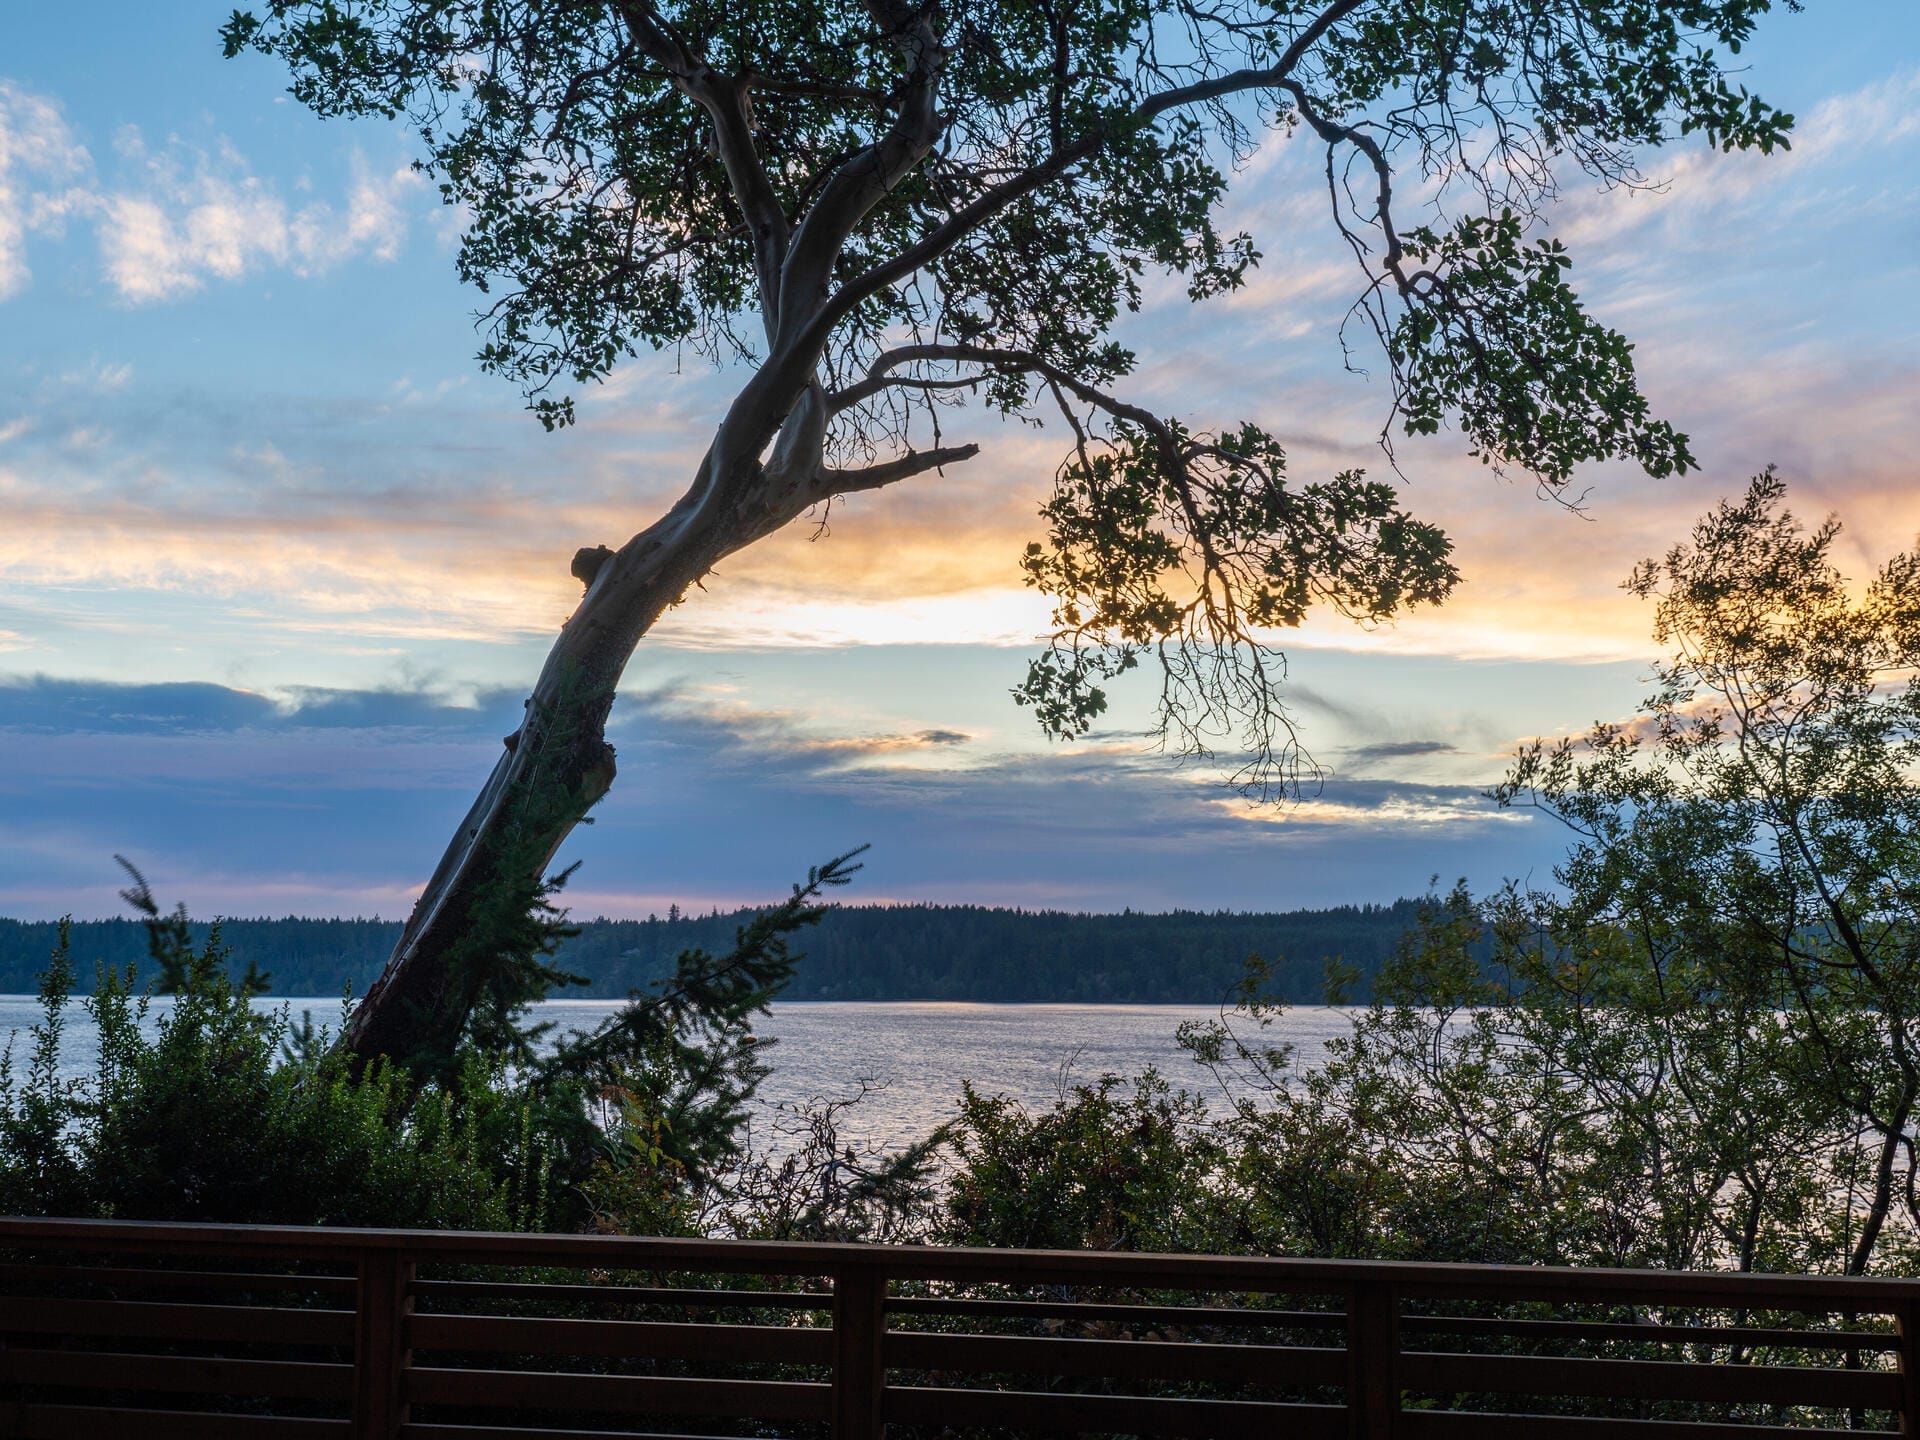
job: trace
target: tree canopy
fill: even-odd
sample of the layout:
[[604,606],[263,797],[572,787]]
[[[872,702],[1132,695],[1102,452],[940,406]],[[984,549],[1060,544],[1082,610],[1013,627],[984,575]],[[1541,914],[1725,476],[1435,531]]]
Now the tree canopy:
[[[1570,826],[1576,841],[1557,874],[1568,900],[1551,908],[1556,939],[1577,955],[1581,938],[1605,930],[1626,950],[1659,1002],[1692,1028],[1731,1028],[1733,1056],[1746,1066],[1734,1090],[1766,1099],[1741,1133],[1747,1147],[1775,1160],[1796,1112],[1813,1111],[1834,1132],[1871,1143],[1868,1160],[1828,1178],[1860,1197],[1860,1214],[1844,1239],[1848,1270],[1865,1270],[1895,1209],[1903,1210],[1908,1240],[1920,1225],[1912,1124],[1920,1102],[1920,847],[1920,554],[1899,553],[1857,587],[1833,563],[1838,519],[1807,528],[1784,506],[1784,485],[1770,471],[1698,522],[1689,541],[1635,568],[1627,588],[1655,603],[1655,640],[1669,648],[1636,724],[1597,724],[1584,739],[1525,748],[1496,795],[1505,803],[1535,803]],[[1768,1030],[1790,1042],[1756,1067]],[[1742,1174],[1757,1207],[1771,1201],[1764,1183]]]
[[741,381],[683,498],[624,545],[574,557],[587,592],[529,701],[529,716],[435,877],[395,959],[444,950],[477,885],[522,884],[612,781],[612,753],[599,731],[621,669],[655,618],[719,560],[831,500],[972,460],[980,447],[947,439],[960,403],[1061,426],[1063,455],[1025,574],[1054,604],[1052,641],[1014,692],[1052,735],[1084,734],[1105,707],[1104,683],[1146,659],[1162,670],[1159,734],[1187,752],[1221,747],[1243,789],[1286,794],[1302,774],[1272,638],[1317,605],[1369,622],[1445,598],[1457,578],[1444,534],[1403,510],[1395,486],[1354,471],[1296,480],[1270,418],[1163,416],[1124,393],[1138,363],[1115,328],[1167,276],[1200,303],[1241,286],[1261,251],[1230,217],[1235,177],[1263,140],[1312,146],[1322,160],[1330,223],[1353,250],[1355,299],[1342,340],[1370,345],[1390,378],[1383,439],[1456,427],[1476,455],[1559,490],[1583,462],[1622,457],[1659,476],[1693,465],[1685,438],[1651,413],[1626,339],[1586,311],[1569,283],[1569,254],[1539,223],[1559,187],[1577,177],[1634,186],[1640,149],[1692,131],[1725,148],[1783,145],[1792,120],[1731,81],[1728,67],[1770,0],[955,0],[727,0],[268,0],[226,24],[227,51],[264,50],[290,65],[295,96],[320,113],[404,117],[419,133],[420,165],[467,220],[458,267],[484,293],[482,366],[519,383],[543,423],[572,421],[572,392],[646,350],[690,351],[739,368]]
[[[1653,605],[1658,658],[1639,715],[1572,738],[1523,746],[1493,799],[1538,807],[1570,826],[1572,842],[1548,890],[1513,884],[1480,901],[1461,888],[1430,901],[1400,952],[1374,976],[1374,1003],[1315,1062],[1278,1043],[1269,969],[1250,966],[1246,1002],[1226,1021],[1183,1028],[1188,1049],[1229,1083],[1228,1144],[1186,1160],[1216,1190],[1248,1196],[1238,1214],[1316,1252],[1523,1263],[1912,1274],[1920,1248],[1913,1118],[1920,1101],[1920,850],[1919,558],[1901,553],[1855,584],[1834,564],[1838,520],[1807,526],[1786,509],[1783,485],[1769,472],[1701,518],[1686,540],[1635,568],[1626,586]],[[1191,1204],[1201,1185],[1163,1185]]]

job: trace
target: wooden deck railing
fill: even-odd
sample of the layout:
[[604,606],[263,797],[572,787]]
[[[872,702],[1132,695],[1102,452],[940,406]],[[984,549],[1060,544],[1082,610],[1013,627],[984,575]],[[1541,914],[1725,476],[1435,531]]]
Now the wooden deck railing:
[[1593,1437],[1597,1440],[1752,1440],[1822,1429],[1920,1435],[1915,1346],[1920,1281],[1181,1256],[0,1219],[0,1437],[405,1437],[409,1440],[518,1440],[655,1435],[786,1436],[824,1440],[1079,1433],[1142,1437]]

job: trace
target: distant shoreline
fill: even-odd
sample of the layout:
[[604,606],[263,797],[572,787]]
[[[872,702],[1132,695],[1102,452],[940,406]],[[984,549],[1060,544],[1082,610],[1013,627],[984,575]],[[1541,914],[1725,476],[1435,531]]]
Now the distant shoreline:
[[[1253,954],[1267,962],[1270,994],[1309,1004],[1324,998],[1329,961],[1338,961],[1351,999],[1366,1000],[1372,978],[1417,922],[1420,902],[1404,898],[1388,904],[1263,913],[1180,911],[1094,915],[972,906],[882,905],[836,907],[795,943],[804,958],[785,993],[787,1002],[824,1001],[1101,1005],[1217,1005],[1231,996]],[[399,921],[289,918],[223,920],[222,935],[236,964],[266,971],[276,992],[311,996],[362,993],[383,967],[402,928]],[[677,955],[691,948],[724,955],[752,910],[690,917],[584,921],[554,957],[561,968],[589,978],[588,987],[557,992],[557,999],[613,999],[652,985],[672,972]],[[144,967],[146,932],[135,920],[73,921],[72,953],[80,989],[90,989],[96,965]],[[32,993],[55,941],[56,923],[0,920],[0,993]],[[204,941],[208,926],[198,922],[195,943]]]

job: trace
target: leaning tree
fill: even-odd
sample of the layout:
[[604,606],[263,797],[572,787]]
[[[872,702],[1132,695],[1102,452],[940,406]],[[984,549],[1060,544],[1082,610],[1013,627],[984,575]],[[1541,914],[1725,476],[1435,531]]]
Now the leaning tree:
[[643,349],[692,348],[740,379],[681,498],[628,541],[573,557],[585,594],[559,633],[524,713],[343,1039],[357,1056],[407,1056],[456,1036],[488,974],[484,918],[533,894],[557,848],[614,779],[604,727],[624,665],[656,619],[719,561],[831,501],[972,462],[980,447],[943,441],[960,404],[1060,424],[1063,455],[1024,572],[1054,604],[1054,634],[1014,692],[1051,735],[1083,734],[1105,705],[1102,684],[1144,660],[1161,671],[1160,732],[1178,748],[1230,748],[1243,789],[1286,792],[1301,775],[1271,637],[1317,604],[1368,621],[1444,598],[1456,578],[1443,533],[1403,512],[1395,487],[1354,471],[1296,482],[1273,433],[1252,422],[1198,430],[1125,396],[1137,358],[1115,336],[1156,273],[1179,277],[1194,304],[1234,290],[1260,260],[1254,239],[1227,219],[1232,182],[1261,140],[1312,147],[1332,224],[1358,263],[1343,341],[1376,345],[1392,397],[1384,436],[1456,426],[1476,455],[1560,488],[1582,462],[1622,456],[1661,476],[1692,464],[1685,438],[1649,413],[1625,339],[1583,310],[1543,216],[1561,183],[1640,184],[1636,153],[1691,131],[1726,149],[1780,145],[1791,120],[1728,80],[1728,68],[1767,0],[269,0],[227,23],[228,54],[259,49],[291,66],[294,96],[319,113],[404,117],[419,133],[421,167],[466,219],[458,270],[487,296],[481,366],[517,382],[549,428],[574,419],[569,387],[597,381]]

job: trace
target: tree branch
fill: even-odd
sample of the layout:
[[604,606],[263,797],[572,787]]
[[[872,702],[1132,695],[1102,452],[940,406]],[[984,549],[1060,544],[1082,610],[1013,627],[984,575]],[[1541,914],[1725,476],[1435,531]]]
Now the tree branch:
[[886,92],[860,86],[838,84],[821,81],[779,79],[756,71],[747,73],[743,78],[750,88],[790,97],[841,100],[891,107],[893,100]]
[[736,538],[728,542],[726,553],[733,553],[777,531],[808,510],[841,495],[876,490],[923,473],[974,458],[979,452],[979,445],[969,444],[956,447],[938,447],[925,451],[910,451],[892,460],[857,469],[843,470],[819,465],[802,476],[784,476],[776,492],[764,495],[753,507],[751,518],[744,523]]
[[783,266],[776,345],[795,337],[812,320],[846,240],[872,207],[929,153],[941,127],[934,105],[945,56],[928,7],[923,9],[894,0],[869,0],[869,10],[888,31],[905,63],[906,73],[895,121],[883,137],[843,162],[829,179],[797,231]]
[[983,382],[982,377],[969,376],[940,379],[893,376],[883,376],[861,381],[855,385],[834,393],[830,400],[833,412],[838,413],[889,389],[899,389],[931,392],[977,388]]
[[[1197,449],[1183,442],[1171,424],[1153,412],[1108,394],[1033,352],[997,349],[963,344],[925,344],[900,347],[878,358],[870,368],[868,378],[851,389],[858,392],[903,364],[930,361],[979,364],[993,368],[1019,370],[1043,377],[1059,397],[1062,391],[1115,418],[1135,425],[1152,438],[1164,474],[1175,488],[1192,537],[1201,552],[1204,575],[1209,578],[1225,573],[1226,564],[1215,547],[1212,529],[1195,498],[1193,478],[1187,460]],[[1211,616],[1220,608],[1217,620],[1225,633],[1237,629],[1230,587],[1222,600],[1216,600],[1212,583],[1202,583],[1200,602]],[[1084,464],[1084,440],[1075,426]],[[1074,421],[1063,402],[1061,407],[1070,424]]]
[[1016,370],[1034,374],[1067,391],[1085,403],[1116,417],[1134,422],[1158,436],[1166,431],[1165,422],[1152,412],[1109,395],[1032,352],[954,343],[926,343],[899,347],[878,357],[870,367],[866,378],[830,396],[829,403],[836,414],[892,384],[917,383],[931,385],[945,382],[911,382],[892,377],[891,372],[904,365],[924,362],[977,364],[993,369]]
[[979,445],[971,443],[955,447],[938,447],[925,451],[911,451],[892,460],[853,470],[822,468],[816,483],[820,498],[876,490],[916,475],[974,458],[980,451]]
[[702,107],[713,125],[715,147],[752,237],[764,322],[769,342],[773,344],[781,301],[781,276],[790,241],[790,226],[755,147],[746,96],[753,76],[724,77],[669,30],[650,0],[619,0],[619,11],[638,47],[667,71],[675,87]]
[[1118,123],[1110,122],[1066,147],[1055,149],[1046,159],[991,188],[903,251],[848,281],[823,304],[794,342],[796,348],[823,349],[833,327],[866,299],[934,261],[979,226],[1059,177],[1074,165],[1098,152],[1119,131],[1139,128],[1165,113],[1252,90],[1280,88],[1311,46],[1342,18],[1360,8],[1367,0],[1336,0],[1291,43],[1278,62],[1271,67],[1239,70],[1160,93],[1145,100]]
[[[1330,152],[1343,141],[1355,147],[1366,157],[1375,173],[1377,183],[1376,218],[1387,244],[1381,267],[1393,275],[1397,287],[1403,295],[1412,291],[1414,283],[1402,270],[1403,245],[1391,218],[1392,170],[1378,142],[1363,130],[1329,120],[1319,114],[1302,86],[1292,80],[1281,80],[1277,85],[1292,96],[1300,113],[1327,144]],[[1339,216],[1336,203],[1336,222],[1357,253],[1362,250],[1357,238],[1349,233]]]

